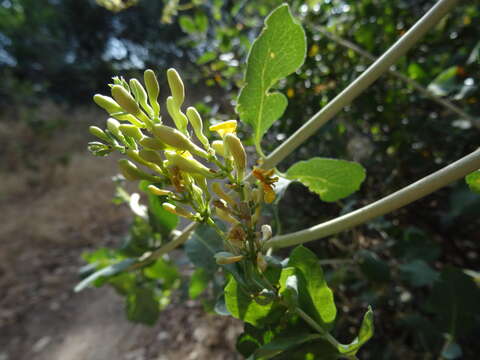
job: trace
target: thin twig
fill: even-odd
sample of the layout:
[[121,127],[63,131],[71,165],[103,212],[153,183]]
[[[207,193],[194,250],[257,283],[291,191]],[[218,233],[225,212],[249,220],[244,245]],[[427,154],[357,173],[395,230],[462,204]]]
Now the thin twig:
[[364,223],[374,218],[391,212],[415,201],[451,183],[480,168],[480,148],[466,156],[432,174],[431,174],[412,184],[371,204],[334,219],[297,232],[275,237],[266,242],[265,247],[286,247],[304,243],[309,241],[316,240],[338,233]]

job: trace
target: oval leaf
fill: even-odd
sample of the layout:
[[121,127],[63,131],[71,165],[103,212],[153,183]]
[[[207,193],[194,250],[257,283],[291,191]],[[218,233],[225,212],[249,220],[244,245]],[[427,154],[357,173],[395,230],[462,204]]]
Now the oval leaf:
[[286,3],[275,9],[265,20],[265,26],[262,32],[254,42],[248,56],[245,80],[246,85],[241,89],[238,99],[237,111],[241,120],[252,126],[254,133],[253,138],[258,151],[262,137],[271,126],[284,112],[288,102],[286,97],[282,94],[277,92],[269,92],[270,88],[281,79],[296,71],[304,62],[306,51],[306,42],[305,33],[302,27],[293,17]]
[[329,202],[333,202],[348,196],[358,190],[366,175],[364,168],[358,163],[342,160],[315,157],[308,160],[299,162],[290,167],[286,174],[288,179],[298,181],[309,188],[312,191],[318,194],[323,201]]

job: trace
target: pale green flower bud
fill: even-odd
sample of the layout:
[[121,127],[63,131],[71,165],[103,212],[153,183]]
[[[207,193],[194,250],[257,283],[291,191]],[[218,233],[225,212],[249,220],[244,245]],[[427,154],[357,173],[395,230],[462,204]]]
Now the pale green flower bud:
[[145,128],[145,124],[134,116],[130,114],[125,113],[122,108],[122,113],[111,114],[112,117],[118,120],[124,121],[128,121],[135,126],[141,128]]
[[264,257],[261,253],[259,253],[257,254],[257,258],[256,260],[258,269],[262,272],[264,272],[267,268],[268,264],[266,261]]
[[154,163],[160,166],[163,166],[163,160],[159,154],[155,151],[147,150],[148,149],[143,149],[139,151],[139,156],[141,157],[147,161]]
[[157,78],[153,70],[149,69],[144,72],[144,80],[150,103],[154,113],[154,117],[159,117],[160,110],[160,106],[157,99],[159,95],[160,90]]
[[142,85],[137,79],[134,78],[130,80],[129,84],[132,91],[135,97],[135,98],[142,107],[149,115],[153,117],[153,110],[148,104],[147,98],[147,94],[145,90]]
[[168,96],[166,103],[167,107],[167,110],[172,119],[173,119],[176,126],[181,132],[186,133],[187,129],[188,121],[187,117],[181,112],[172,96]]
[[239,224],[239,221],[232,216],[227,212],[217,207],[216,206],[215,210],[217,217],[224,221],[232,224],[235,225]]
[[240,261],[243,260],[244,256],[242,255],[235,255],[229,252],[219,252],[214,255],[217,264],[219,265],[223,265],[235,263]]
[[197,174],[202,175],[206,177],[212,178],[214,177],[214,173],[210,171],[211,170],[196,160],[192,158],[187,158],[173,151],[165,151],[165,155],[168,161],[168,167],[177,167],[181,170],[187,173],[193,174]]
[[124,137],[119,128],[120,124],[116,119],[112,118],[108,118],[106,123],[107,127],[108,130],[117,138],[124,143],[126,142]]
[[179,206],[174,205],[170,203],[163,203],[162,205],[164,209],[176,215],[184,217],[189,219],[193,219],[194,217],[194,215],[184,208]]
[[164,150],[166,147],[166,145],[160,141],[154,138],[149,137],[145,137],[140,140],[139,139],[139,144],[143,146],[145,148],[151,150],[157,150],[155,151]]
[[174,196],[174,194],[173,192],[169,190],[161,189],[153,185],[149,185],[147,188],[152,194],[160,196]]
[[192,183],[191,186],[192,190],[192,194],[193,198],[197,203],[202,205],[203,207],[205,204],[204,196],[204,191],[198,186],[196,184]]
[[152,131],[156,138],[168,145],[174,148],[181,150],[185,150],[208,159],[208,154],[204,150],[200,148],[196,145],[182,133],[176,129],[163,125],[157,124],[153,127]]
[[223,140],[226,147],[231,155],[232,155],[237,172],[237,176],[240,180],[244,177],[247,164],[247,158],[245,150],[239,138],[235,134],[229,133],[224,136]]
[[178,108],[183,104],[185,96],[185,92],[184,85],[180,77],[180,76],[176,70],[172,68],[170,68],[167,72],[167,78],[169,86],[171,90],[172,96],[176,103]]
[[228,157],[224,144],[222,140],[214,140],[211,145],[217,155],[218,154],[224,158]]
[[102,140],[106,141],[107,143],[111,143],[112,140],[109,137],[103,130],[98,127],[94,126],[90,126],[89,128],[89,132],[94,136],[99,138]]
[[119,104],[113,99],[110,97],[99,94],[95,94],[93,98],[94,102],[99,106],[105,110],[110,114],[121,112],[123,112],[123,110]]
[[262,240],[262,241],[266,241],[270,239],[272,236],[272,229],[270,225],[266,224],[265,224],[261,226]]
[[194,130],[195,134],[199,140],[204,146],[207,149],[211,148],[210,147],[209,141],[203,132],[203,122],[200,115],[197,110],[193,107],[188,107],[186,112],[188,119]]
[[119,105],[127,112],[133,115],[139,115],[140,111],[139,105],[137,103],[130,93],[122,86],[118,85],[114,85],[111,89],[112,96]]
[[220,183],[216,182],[215,181],[212,185],[212,189],[215,194],[221,199],[223,200],[234,208],[238,205],[237,204],[235,200],[229,195],[224,191]]
[[120,124],[119,126],[119,130],[121,131],[124,136],[128,136],[133,138],[138,141],[142,139],[144,136],[142,132],[137,126],[129,124]]
[[127,179],[132,181],[139,180],[147,180],[153,182],[159,182],[163,180],[162,178],[155,176],[150,175],[140,170],[135,164],[130,161],[126,159],[119,159],[118,163],[121,172],[125,177]]

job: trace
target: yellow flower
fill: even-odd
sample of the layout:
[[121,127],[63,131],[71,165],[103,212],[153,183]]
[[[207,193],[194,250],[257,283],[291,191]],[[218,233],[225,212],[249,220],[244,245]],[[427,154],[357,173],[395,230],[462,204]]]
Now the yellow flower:
[[218,132],[221,137],[223,138],[225,134],[230,133],[231,133],[235,134],[237,126],[237,121],[235,120],[229,120],[210,126],[209,129],[210,131],[214,131]]

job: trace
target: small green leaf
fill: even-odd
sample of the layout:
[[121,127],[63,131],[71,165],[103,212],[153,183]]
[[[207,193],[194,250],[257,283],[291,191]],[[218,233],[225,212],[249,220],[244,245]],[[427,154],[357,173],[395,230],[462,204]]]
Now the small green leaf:
[[261,305],[254,301],[244,288],[231,276],[230,279],[225,289],[225,301],[227,309],[231,314],[233,316],[255,326],[262,324],[262,322],[269,314],[273,307],[273,303]]
[[425,261],[417,259],[408,263],[400,265],[401,277],[407,281],[413,286],[418,287],[430,285],[437,281],[439,278],[439,273],[431,268]]
[[299,334],[292,334],[285,336],[278,336],[268,343],[264,345],[254,352],[255,359],[270,359],[283,352],[289,349],[294,348],[300,345],[313,340],[317,340],[321,338],[320,334],[301,333]]
[[476,170],[476,171],[470,174],[465,177],[465,180],[469,187],[473,192],[480,193],[480,170]]
[[254,42],[248,55],[245,79],[246,86],[241,89],[238,99],[237,111],[241,120],[252,126],[254,133],[254,141],[258,151],[260,152],[260,143],[264,134],[271,126],[284,112],[288,102],[286,97],[278,92],[269,92],[272,86],[280,80],[294,72],[303,64],[306,53],[306,42],[305,33],[301,25],[293,17],[287,4],[283,4],[274,10],[265,20],[265,26],[262,32]]
[[372,337],[374,333],[373,312],[370,306],[364,316],[358,336],[348,345],[344,345],[340,344],[338,348],[339,352],[346,355],[355,355],[362,346]]
[[169,212],[163,208],[162,203],[161,197],[149,193],[148,198],[148,202],[149,204],[148,209],[149,217],[150,221],[155,228],[157,230],[164,236],[168,236],[172,230],[176,228],[179,222],[179,217],[174,214]]
[[323,271],[315,254],[308,249],[302,246],[297,246],[292,252],[288,262],[288,266],[296,268],[300,274],[297,273],[299,283],[298,288],[300,308],[306,312],[318,322],[325,329],[330,330],[336,317],[336,307],[334,302],[333,293],[327,284],[324,278]]
[[195,23],[191,17],[186,15],[183,15],[179,17],[179,24],[183,31],[190,34],[195,33],[196,29]]
[[128,320],[135,322],[142,323],[150,326],[154,325],[158,318],[160,312],[158,303],[155,297],[154,291],[150,288],[142,287],[137,287],[134,291],[128,294],[127,299],[126,307],[127,315]]
[[361,183],[365,180],[365,170],[360,164],[349,161],[315,157],[308,160],[299,162],[291,166],[286,173],[288,179],[298,181],[309,188],[312,191],[318,194],[323,201],[329,202],[333,202],[348,196],[360,188]]
[[189,292],[189,296],[191,299],[195,299],[206,289],[211,278],[210,274],[206,270],[202,268],[196,268],[190,279]]
[[208,272],[214,273],[218,267],[214,257],[216,253],[223,250],[223,241],[213,229],[205,225],[200,225],[190,237],[185,244],[185,250],[188,257],[195,266],[203,268]]
[[445,70],[441,73],[428,85],[428,89],[434,94],[438,96],[445,96],[456,90],[460,86],[456,82],[456,77],[458,70],[458,66],[452,66]]
[[163,288],[169,289],[174,286],[177,281],[181,277],[176,267],[170,263],[163,259],[159,259],[150,266],[144,269],[144,273],[147,278],[155,279],[163,281]]

